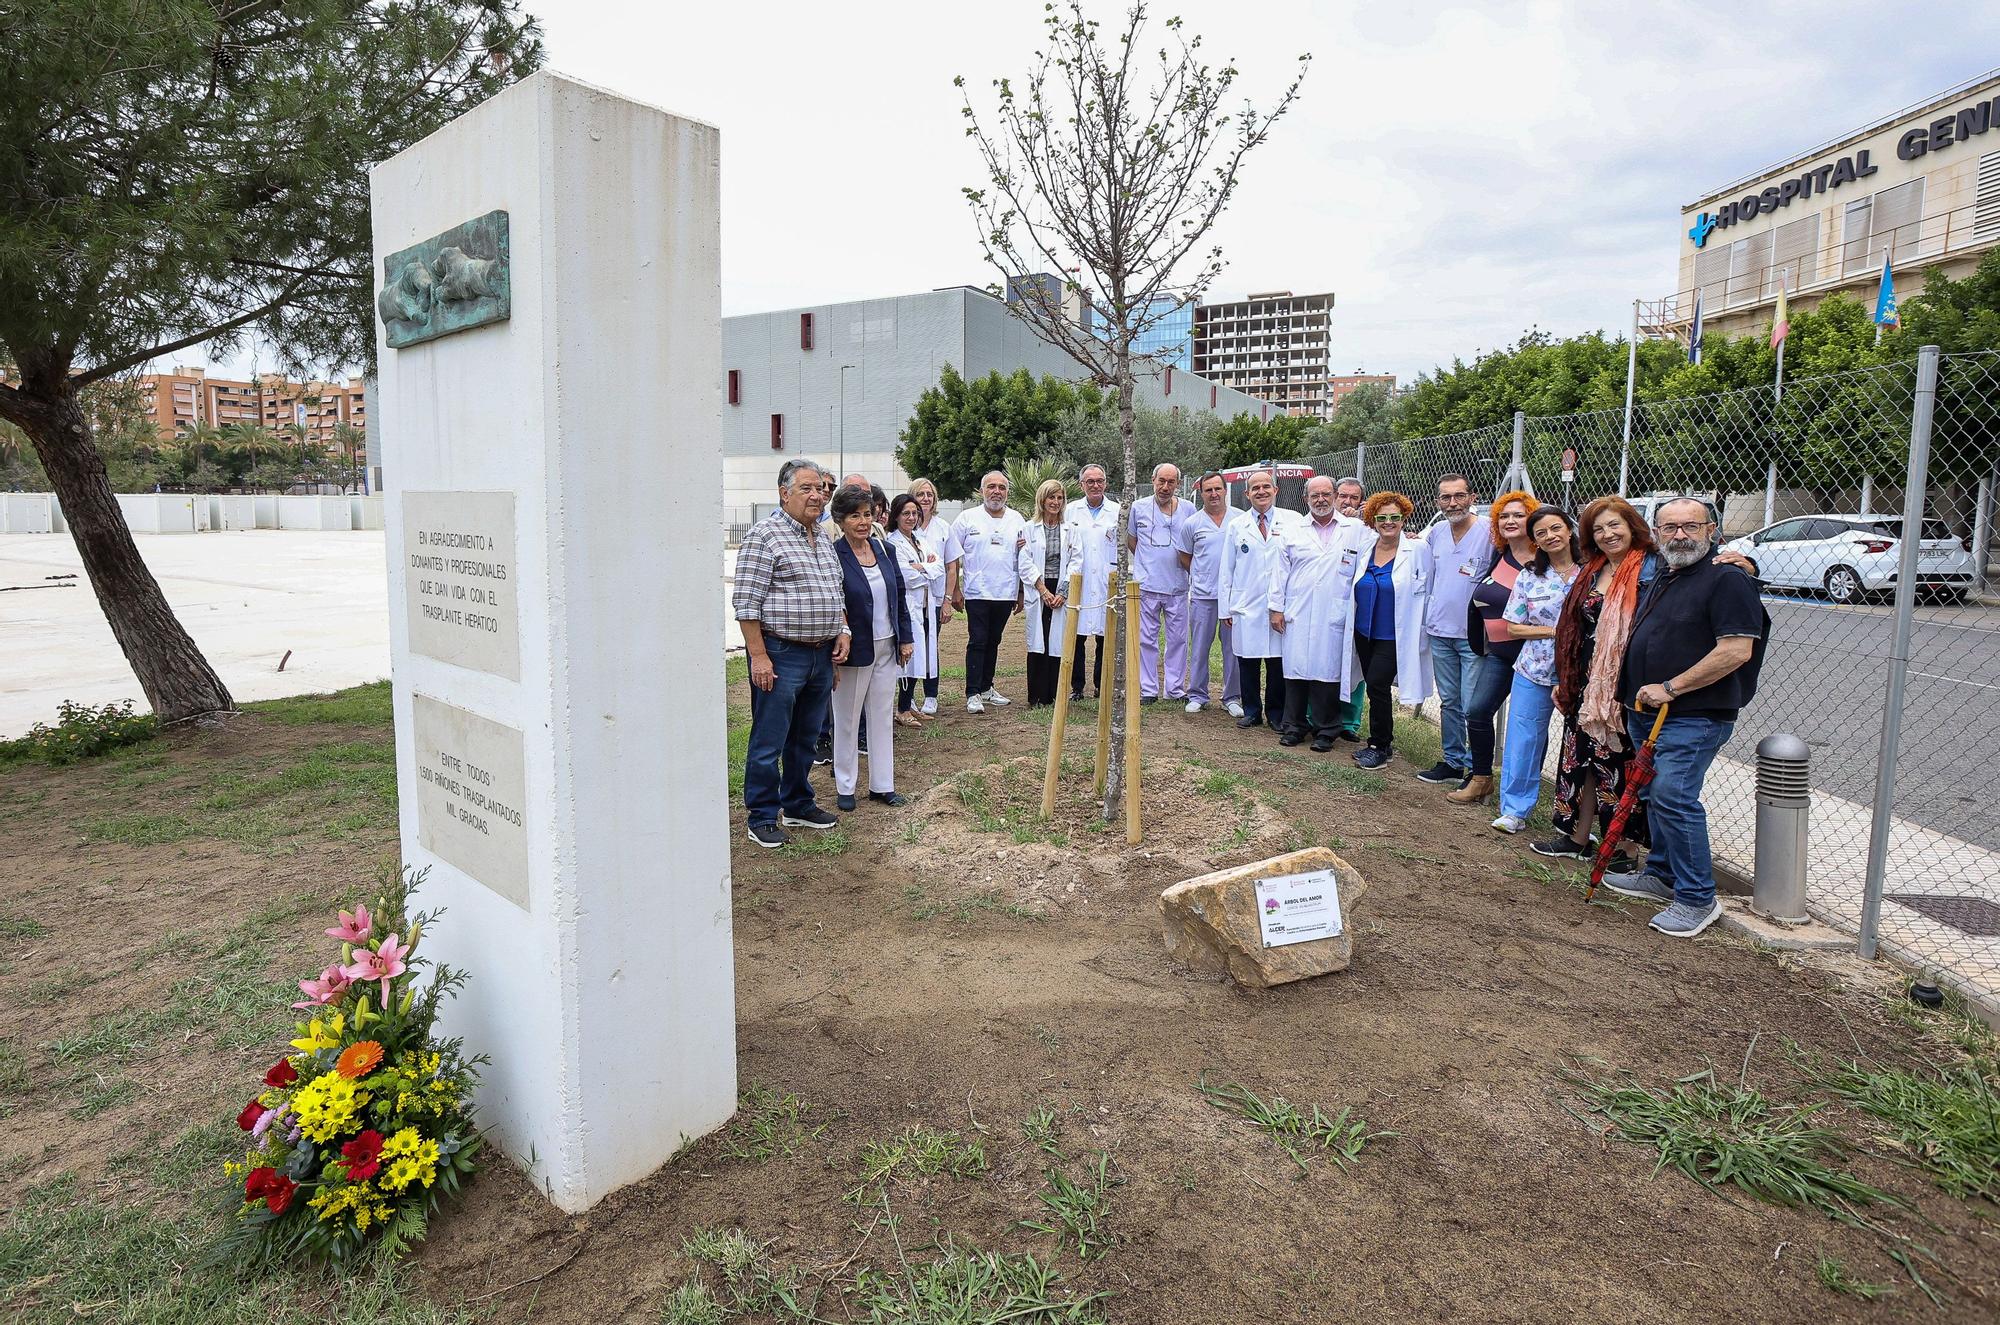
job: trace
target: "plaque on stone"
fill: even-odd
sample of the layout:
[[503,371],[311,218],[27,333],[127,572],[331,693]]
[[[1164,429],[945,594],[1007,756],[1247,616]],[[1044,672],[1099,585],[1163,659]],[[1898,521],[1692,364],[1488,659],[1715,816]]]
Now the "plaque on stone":
[[389,347],[399,349],[511,317],[511,271],[509,214],[498,209],[385,258],[377,311],[383,322]]
[[403,495],[403,572],[410,648],[431,658],[518,681],[521,677],[514,495],[506,492],[410,491]]
[[420,845],[524,910],[529,906],[527,846],[523,810],[526,793],[524,741],[520,731],[419,693],[412,696],[417,783],[416,798]]

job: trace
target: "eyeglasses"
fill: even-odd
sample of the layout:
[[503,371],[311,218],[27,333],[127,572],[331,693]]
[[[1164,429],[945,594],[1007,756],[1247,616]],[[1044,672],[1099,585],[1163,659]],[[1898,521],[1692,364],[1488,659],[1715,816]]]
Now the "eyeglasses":
[[1404,515],[1393,513],[1382,513],[1375,516],[1375,522],[1379,524],[1387,523],[1400,524],[1404,522]]
[[1712,525],[1711,521],[1704,520],[1688,522],[1662,523],[1655,526],[1661,535],[1672,536],[1684,533],[1688,534],[1699,533]]

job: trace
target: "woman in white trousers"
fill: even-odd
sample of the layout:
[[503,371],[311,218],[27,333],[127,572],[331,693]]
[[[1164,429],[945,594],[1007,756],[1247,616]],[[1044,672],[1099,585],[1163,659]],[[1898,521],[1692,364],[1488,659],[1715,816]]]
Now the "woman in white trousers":
[[835,668],[834,717],[834,764],[838,809],[854,811],[858,781],[858,735],[865,714],[870,735],[868,799],[895,807],[907,802],[894,788],[894,697],[897,680],[913,651],[913,629],[897,558],[872,533],[874,511],[870,493],[857,487],[844,487],[836,494],[831,513],[843,536],[835,548],[842,568],[843,595],[849,642],[846,658]]

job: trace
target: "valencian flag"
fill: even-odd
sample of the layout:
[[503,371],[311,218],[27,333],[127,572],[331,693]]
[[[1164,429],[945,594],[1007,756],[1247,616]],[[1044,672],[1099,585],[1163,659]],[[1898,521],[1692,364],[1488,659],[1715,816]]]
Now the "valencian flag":
[[1690,364],[1698,365],[1701,361],[1702,350],[1701,346],[1703,330],[1702,290],[1697,289],[1695,299],[1687,358]]
[[1877,302],[1873,320],[1878,327],[1895,328],[1901,325],[1891,272],[1889,254],[1885,249],[1885,257],[1881,276]]
[[1775,307],[1770,343],[1772,349],[1781,349],[1789,331],[1788,299],[1785,279],[1781,274],[1781,284]]

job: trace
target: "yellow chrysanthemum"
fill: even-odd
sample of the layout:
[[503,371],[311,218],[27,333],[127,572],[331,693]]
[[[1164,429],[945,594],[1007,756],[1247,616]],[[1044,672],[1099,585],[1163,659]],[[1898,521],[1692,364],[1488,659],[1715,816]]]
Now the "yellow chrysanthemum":
[[368,1100],[367,1092],[358,1088],[356,1083],[334,1072],[328,1072],[304,1086],[293,1097],[292,1106],[303,1134],[314,1141],[323,1143],[331,1140],[342,1132],[354,1130],[359,1110]]
[[323,1188],[308,1203],[322,1221],[331,1220],[351,1210],[355,1212],[357,1227],[367,1227],[361,1221],[361,1213],[369,1208],[372,1193],[366,1183]]
[[415,1128],[404,1127],[383,1145],[382,1158],[389,1163],[380,1183],[385,1190],[401,1192],[414,1182],[419,1182],[427,1188],[433,1184],[440,1153],[437,1141],[422,1138]]

